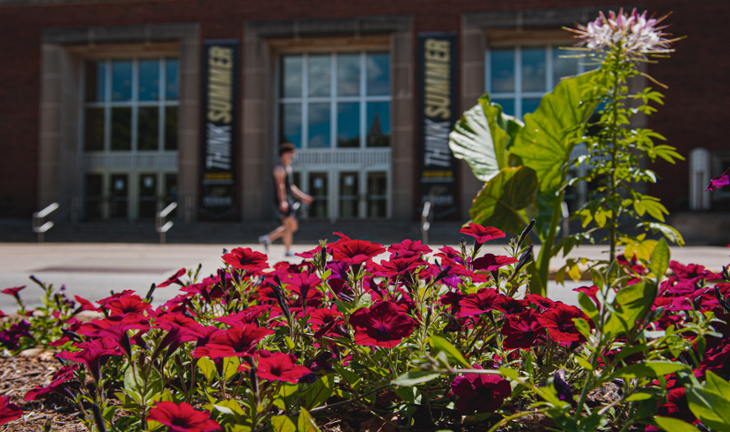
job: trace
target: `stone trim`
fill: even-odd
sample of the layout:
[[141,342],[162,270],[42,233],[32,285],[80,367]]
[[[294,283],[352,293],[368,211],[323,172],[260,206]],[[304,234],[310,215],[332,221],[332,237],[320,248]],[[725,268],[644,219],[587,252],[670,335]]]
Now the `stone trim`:
[[414,212],[413,207],[415,149],[413,139],[413,69],[414,53],[411,17],[365,17],[361,18],[292,20],[282,21],[248,21],[244,23],[243,70],[243,99],[242,103],[243,129],[239,152],[242,158],[241,174],[242,220],[263,221],[271,219],[273,210],[270,205],[273,188],[269,172],[276,156],[274,141],[276,122],[275,78],[277,53],[297,48],[306,51],[327,49],[327,40],[331,40],[329,51],[343,46],[370,45],[376,44],[391,49],[391,132],[392,136],[391,177],[391,214],[393,220],[411,220]]
[[180,63],[180,94],[178,134],[178,188],[180,197],[193,196],[193,206],[197,207],[199,145],[199,102],[200,44],[198,24],[163,25],[72,29],[60,29],[50,28],[44,30],[41,47],[41,93],[40,106],[38,207],[42,208],[53,202],[60,202],[62,214],[69,215],[74,196],[81,196],[83,175],[81,168],[81,129],[80,107],[81,69],[85,58],[93,54],[114,52],[115,44],[127,51],[136,44],[141,51],[147,50],[170,52],[171,44],[159,42],[175,42]]

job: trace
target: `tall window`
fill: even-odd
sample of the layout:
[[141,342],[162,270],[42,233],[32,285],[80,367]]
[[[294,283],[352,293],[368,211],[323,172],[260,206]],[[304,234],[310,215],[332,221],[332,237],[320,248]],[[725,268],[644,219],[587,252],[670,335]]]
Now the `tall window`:
[[487,51],[486,81],[488,90],[493,101],[500,104],[503,108],[505,113],[521,118],[526,114],[536,110],[543,95],[554,88],[562,77],[571,76],[595,68],[596,65],[587,64],[581,59],[564,57],[572,53],[562,49],[558,46],[548,45],[546,46],[520,46],[493,48]]
[[291,142],[301,149],[354,148],[390,147],[390,57],[389,53],[361,52],[355,53],[310,54],[286,55],[281,57],[279,94],[280,98],[280,142]]
[[177,59],[168,58],[140,59],[96,59],[87,61],[85,69],[85,117],[84,150],[88,151],[135,152],[177,150],[177,126],[179,98],[179,64]]

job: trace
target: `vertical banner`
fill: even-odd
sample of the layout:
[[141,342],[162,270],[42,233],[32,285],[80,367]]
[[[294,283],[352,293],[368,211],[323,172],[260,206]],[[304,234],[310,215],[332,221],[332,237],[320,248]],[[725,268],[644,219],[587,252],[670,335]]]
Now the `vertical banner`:
[[432,193],[434,202],[434,219],[458,218],[457,162],[449,147],[449,134],[458,118],[457,89],[457,37],[454,32],[447,33],[419,33],[418,50],[418,87],[417,92],[419,96],[418,108],[419,192],[421,208]]
[[220,219],[232,216],[236,211],[234,205],[236,189],[236,178],[235,174],[236,154],[239,133],[238,118],[239,40],[205,40],[204,45],[202,72],[202,122],[201,137],[202,141],[201,170],[201,199],[199,211],[202,216],[215,219]]

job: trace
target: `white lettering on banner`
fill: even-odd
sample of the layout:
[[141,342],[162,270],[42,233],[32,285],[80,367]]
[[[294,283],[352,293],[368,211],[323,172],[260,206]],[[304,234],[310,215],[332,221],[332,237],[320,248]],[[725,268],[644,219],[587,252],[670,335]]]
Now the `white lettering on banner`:
[[208,124],[207,134],[206,159],[206,168],[217,168],[227,170],[231,169],[231,126],[217,126],[212,124]]
[[437,122],[429,119],[425,119],[425,163],[426,167],[432,166],[451,167],[451,152],[448,145],[449,139],[450,126],[449,121]]

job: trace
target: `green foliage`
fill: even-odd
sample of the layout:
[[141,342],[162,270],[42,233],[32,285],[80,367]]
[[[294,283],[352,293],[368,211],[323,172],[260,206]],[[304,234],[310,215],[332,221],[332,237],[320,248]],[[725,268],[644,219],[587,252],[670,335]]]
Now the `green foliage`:
[[521,166],[519,167],[502,169],[496,176],[486,183],[475,199],[470,214],[473,222],[487,226],[496,226],[513,233],[519,233],[526,225],[525,221],[520,212],[524,211],[534,200],[538,185],[535,171],[528,167]]

